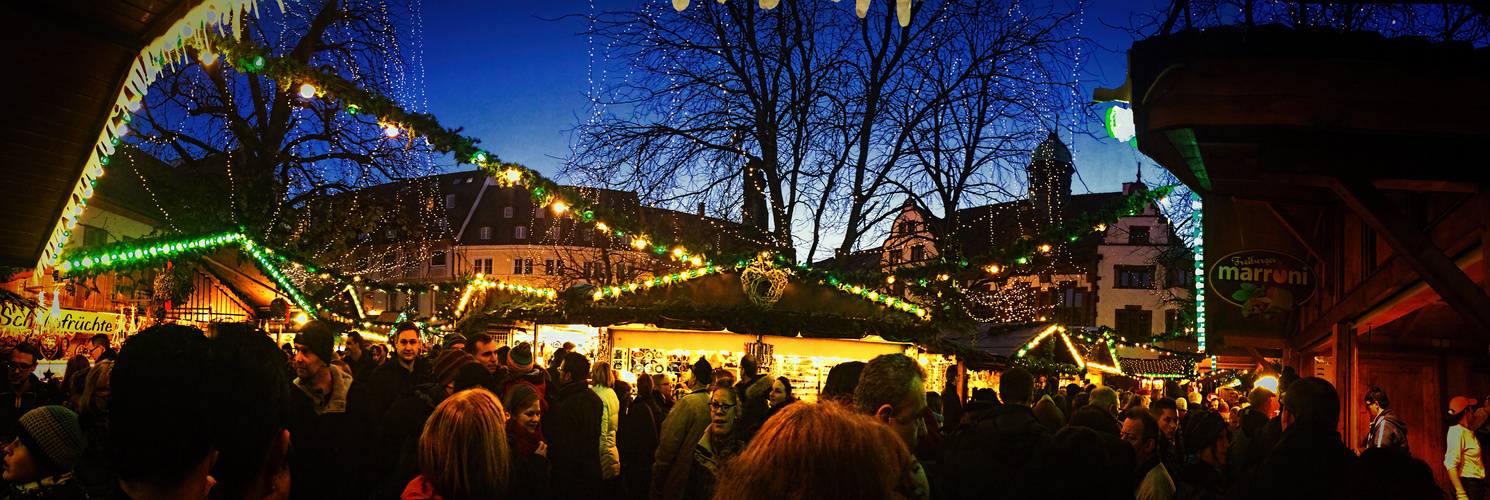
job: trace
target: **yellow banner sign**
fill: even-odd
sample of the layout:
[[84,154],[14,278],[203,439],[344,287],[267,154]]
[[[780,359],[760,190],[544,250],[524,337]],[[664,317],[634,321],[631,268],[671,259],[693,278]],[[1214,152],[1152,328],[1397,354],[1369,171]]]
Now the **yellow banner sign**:
[[[100,333],[109,334],[115,333],[118,314],[114,313],[82,311],[62,309],[55,314],[48,314],[42,329],[42,333],[66,333],[91,335]],[[32,307],[20,307],[7,303],[0,311],[0,336],[25,336],[31,333],[38,318],[36,308]]]

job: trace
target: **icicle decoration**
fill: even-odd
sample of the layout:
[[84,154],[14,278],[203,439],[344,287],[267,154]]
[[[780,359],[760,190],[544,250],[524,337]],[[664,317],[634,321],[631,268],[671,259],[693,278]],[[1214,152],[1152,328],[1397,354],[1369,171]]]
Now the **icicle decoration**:
[[[145,46],[128,69],[124,84],[89,156],[82,173],[46,245],[37,264],[37,275],[45,274],[48,267],[53,266],[69,238],[73,227],[92,193],[92,185],[97,178],[102,176],[116,145],[128,131],[129,116],[138,110],[149,87],[165,69],[186,62],[188,40],[199,46],[206,46],[207,29],[216,29],[220,33],[230,33],[236,38],[242,37],[236,27],[247,15],[258,16],[257,0],[205,0],[177,20],[164,34]],[[282,13],[285,9],[284,0],[278,0]]]

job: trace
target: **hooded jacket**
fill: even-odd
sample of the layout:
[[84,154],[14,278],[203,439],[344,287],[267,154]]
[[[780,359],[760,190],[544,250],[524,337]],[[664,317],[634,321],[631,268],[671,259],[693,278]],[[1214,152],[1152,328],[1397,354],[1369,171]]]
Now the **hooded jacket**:
[[604,405],[599,396],[591,390],[586,380],[569,383],[558,391],[552,411],[545,415],[543,428],[548,441],[548,458],[550,462],[553,498],[561,500],[572,499],[594,499],[600,494],[602,477],[599,446]]
[[1405,423],[1390,410],[1384,408],[1372,421],[1366,438],[1363,444],[1364,448],[1390,448],[1399,449],[1403,452],[1409,452],[1409,447],[1407,439],[1407,431]]

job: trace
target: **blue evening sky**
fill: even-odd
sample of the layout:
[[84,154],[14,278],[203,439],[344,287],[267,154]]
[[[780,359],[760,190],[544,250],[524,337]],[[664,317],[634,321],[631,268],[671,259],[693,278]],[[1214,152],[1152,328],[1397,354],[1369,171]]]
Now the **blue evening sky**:
[[[423,5],[423,51],[427,108],[448,127],[465,127],[465,134],[482,139],[482,146],[505,160],[526,165],[553,176],[570,149],[567,131],[587,116],[591,108],[585,94],[594,85],[598,88],[610,63],[599,58],[604,46],[576,33],[584,29],[584,20],[573,18],[547,22],[565,15],[630,9],[645,1],[669,6],[669,0],[546,0],[526,2],[507,0],[431,0]],[[1096,0],[1081,11],[1081,32],[1113,52],[1101,52],[1083,62],[1083,99],[1090,99],[1092,87],[1116,87],[1122,84],[1127,66],[1121,51],[1132,45],[1129,34],[1103,25],[1126,25],[1131,12],[1169,3],[1162,0]],[[1135,149],[1101,134],[1099,140],[1084,136],[1065,137],[1074,154],[1080,181],[1073,182],[1074,193],[1120,191],[1122,182],[1133,180],[1139,155]],[[1153,180],[1160,170],[1156,166],[1145,170],[1145,177]],[[1090,123],[1091,130],[1101,131],[1101,123]]]

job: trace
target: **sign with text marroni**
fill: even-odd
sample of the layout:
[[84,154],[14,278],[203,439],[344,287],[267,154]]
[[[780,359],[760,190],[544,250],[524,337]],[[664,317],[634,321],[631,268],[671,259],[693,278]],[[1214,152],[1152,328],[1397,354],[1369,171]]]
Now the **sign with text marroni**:
[[1210,268],[1206,281],[1212,295],[1241,308],[1241,317],[1261,317],[1267,320],[1280,313],[1285,315],[1299,304],[1309,300],[1315,294],[1316,280],[1313,270],[1301,260],[1289,255],[1275,251],[1255,249],[1235,252],[1216,260]]

